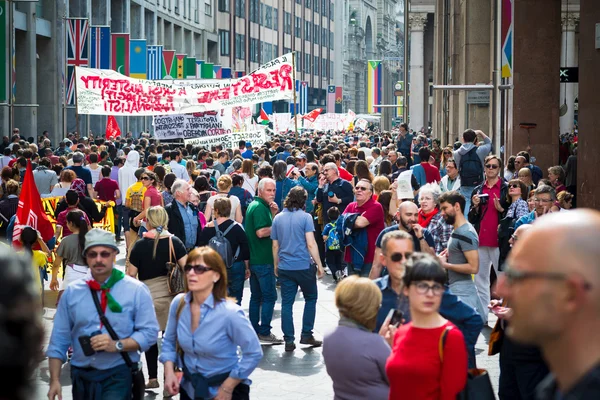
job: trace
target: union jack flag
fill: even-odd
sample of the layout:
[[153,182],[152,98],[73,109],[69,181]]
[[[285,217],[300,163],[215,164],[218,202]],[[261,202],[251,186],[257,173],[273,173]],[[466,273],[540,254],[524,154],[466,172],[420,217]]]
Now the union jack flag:
[[66,29],[67,29],[66,39],[67,63],[67,78],[66,105],[75,105],[75,66],[87,67],[89,60],[89,43],[88,39],[89,29],[89,23],[87,19],[67,19]]

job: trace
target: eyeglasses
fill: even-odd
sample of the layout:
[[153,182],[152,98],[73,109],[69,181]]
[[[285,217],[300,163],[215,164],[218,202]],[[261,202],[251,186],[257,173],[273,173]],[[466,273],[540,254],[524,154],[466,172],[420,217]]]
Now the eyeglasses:
[[94,259],[98,257],[99,254],[100,256],[100,257],[105,259],[110,257],[114,254],[112,252],[108,251],[94,252],[96,251],[90,251],[86,253],[86,257]]
[[527,271],[523,271],[515,270],[511,268],[506,268],[504,275],[507,279],[507,283],[510,285],[524,281],[528,279],[535,279],[558,280],[564,280],[568,278],[566,274],[558,272]]
[[539,203],[548,203],[553,201],[551,199],[547,199],[533,198],[534,202]]
[[371,189],[367,187],[366,187],[356,186],[355,189],[357,191],[366,191]]
[[146,176],[144,177],[142,177],[141,180],[151,180],[151,178]]
[[392,253],[390,256],[391,261],[395,262],[399,262],[403,260],[404,258],[405,260],[407,259],[413,254],[409,252],[403,254],[403,253],[398,252],[396,253]]
[[438,283],[436,283],[432,285],[430,285],[424,282],[419,282],[415,284],[416,292],[419,294],[423,295],[427,294],[430,289],[434,296],[440,296],[445,290],[444,286]]
[[486,164],[485,167],[489,169],[498,169],[499,167],[499,165],[491,164]]
[[517,241],[518,240],[518,236],[514,234],[513,234],[510,236],[513,241]]
[[211,270],[211,268],[207,266],[203,265],[193,265],[187,264],[184,266],[184,270],[187,274],[188,273],[193,269],[195,274],[200,275],[204,274],[206,272]]
[[511,188],[519,188],[521,187],[517,184],[512,184],[507,187]]
[[451,155],[452,153],[448,151],[443,152],[444,155]]

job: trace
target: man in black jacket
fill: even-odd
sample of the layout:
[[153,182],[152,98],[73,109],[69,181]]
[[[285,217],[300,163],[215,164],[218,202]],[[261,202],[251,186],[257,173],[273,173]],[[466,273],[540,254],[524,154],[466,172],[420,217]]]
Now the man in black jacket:
[[327,216],[327,211],[332,206],[336,206],[342,214],[346,208],[354,199],[354,194],[352,185],[347,181],[340,178],[339,171],[337,165],[331,162],[324,165],[322,171],[323,175],[319,179],[319,185],[316,198],[318,202],[323,204],[323,211],[322,213],[324,225],[330,222]]
[[195,248],[198,244],[202,228],[200,225],[198,217],[198,209],[192,204],[189,201],[191,187],[187,182],[182,179],[176,179],[171,188],[174,197],[174,201],[165,207],[169,218],[168,230],[183,242],[188,252]]

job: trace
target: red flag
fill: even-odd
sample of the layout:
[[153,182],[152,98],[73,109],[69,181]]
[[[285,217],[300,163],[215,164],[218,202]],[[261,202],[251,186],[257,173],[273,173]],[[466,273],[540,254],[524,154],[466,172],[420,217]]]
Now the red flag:
[[306,114],[303,118],[309,120],[310,122],[314,122],[319,115],[323,112],[323,109],[322,108],[318,108],[314,110],[313,110]]
[[107,120],[106,131],[106,139],[113,139],[121,136],[121,132],[115,117],[111,115],[109,115]]
[[26,226],[30,226],[36,229],[41,233],[42,239],[46,242],[50,240],[54,234],[54,229],[43,208],[42,201],[35,183],[32,171],[31,161],[28,161],[26,172],[24,178],[14,225],[13,238],[13,245],[20,246],[19,240],[22,230]]
[[261,107],[260,111],[260,115],[261,123],[265,121],[268,123],[270,119],[269,117],[262,107]]

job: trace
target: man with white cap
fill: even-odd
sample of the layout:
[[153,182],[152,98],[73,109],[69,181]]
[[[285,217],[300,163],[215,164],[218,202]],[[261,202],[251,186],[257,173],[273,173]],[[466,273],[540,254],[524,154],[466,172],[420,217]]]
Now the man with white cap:
[[[126,275],[114,266],[116,257],[119,251],[112,233],[101,229],[92,229],[87,233],[83,255],[89,268],[88,276],[74,282],[67,287],[59,303],[47,352],[50,374],[49,399],[62,398],[60,379],[61,366],[66,361],[69,345],[73,348],[71,363],[72,390],[74,399],[101,399],[130,400],[133,379],[138,373],[139,353],[147,350],[156,343],[159,328],[149,290],[144,284]],[[105,315],[108,322],[102,323],[93,295],[97,297],[98,305]],[[113,340],[107,328],[109,323],[119,338]]]

